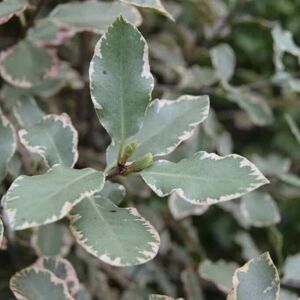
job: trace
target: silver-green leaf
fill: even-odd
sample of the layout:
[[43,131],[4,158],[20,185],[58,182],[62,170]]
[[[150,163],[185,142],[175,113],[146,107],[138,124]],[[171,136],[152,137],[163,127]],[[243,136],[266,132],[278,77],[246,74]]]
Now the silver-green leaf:
[[23,40],[13,47],[8,49],[1,55],[0,62],[0,74],[6,81],[15,86],[23,88],[29,88],[40,83],[50,72],[53,65],[53,59],[47,51],[47,50],[43,48],[38,46],[27,40]]
[[15,230],[19,230],[37,226],[54,222],[62,218],[77,204],[86,197],[94,194],[102,189],[104,182],[104,177],[103,173],[89,168],[80,170],[71,169],[58,165],[52,168],[46,173],[42,175],[30,176],[20,176],[15,180],[4,197],[4,207],[6,210],[10,224]]
[[114,140],[117,142],[124,142],[129,137],[136,133],[141,126],[146,108],[149,103],[153,86],[153,78],[150,72],[148,57],[148,50],[146,42],[138,30],[131,24],[119,17],[97,43],[94,55],[90,65],[90,80],[91,96],[100,121]]
[[106,263],[116,266],[129,266],[142,264],[150,260],[157,254],[160,242],[159,235],[149,222],[139,215],[135,208],[120,208],[114,205],[108,198],[104,197],[100,193],[93,196],[87,197],[72,210],[70,216],[70,227],[78,243],[90,253]]
[[36,124],[35,126],[28,129],[23,129],[19,131],[20,142],[24,145],[29,152],[38,154],[42,157],[46,165],[51,167],[57,164],[63,165],[67,167],[73,167],[77,161],[78,157],[78,152],[77,148],[78,142],[78,134],[72,123],[70,117],[64,113],[60,115],[47,115],[43,117],[41,121]]
[[269,254],[270,253],[265,253],[260,256],[249,261],[243,266],[235,271],[233,278],[233,289],[226,300],[279,300],[280,281],[278,272]]
[[86,1],[84,2],[75,2],[60,4],[53,10],[49,16],[49,19],[61,27],[74,31],[90,31],[98,33],[103,33],[107,28],[118,16],[122,15],[131,22],[137,26],[141,25],[142,19],[140,14],[136,8],[117,1],[113,2],[95,1]]
[[300,287],[300,255],[299,253],[297,254],[292,256],[288,256],[284,264],[283,268],[283,272],[284,276],[283,277],[282,282],[288,285],[296,287]]
[[212,204],[237,198],[269,182],[256,167],[249,161],[245,158],[234,154],[223,157],[202,151],[197,153],[191,159],[184,159],[177,163],[173,163],[165,160],[156,161],[151,167],[141,172],[142,177],[149,187],[159,196],[165,196],[175,191],[183,198],[188,201],[195,204]]
[[15,131],[13,126],[7,118],[3,115],[1,109],[0,112],[0,140],[1,138],[0,147],[0,181],[2,180],[6,173],[7,165],[9,161],[10,161],[14,154],[16,149],[16,142],[17,144]]
[[10,281],[10,288],[18,300],[30,299],[31,300],[35,299],[44,300],[51,300],[55,299],[64,300],[69,300],[73,299],[68,290],[66,283],[62,280],[57,277],[51,272],[48,270],[32,266],[22,270],[13,276]]
[[19,15],[23,13],[23,12],[27,7],[29,3],[25,0],[11,0],[7,1],[2,1],[0,4],[0,24],[3,24],[7,22],[15,15],[19,16]]

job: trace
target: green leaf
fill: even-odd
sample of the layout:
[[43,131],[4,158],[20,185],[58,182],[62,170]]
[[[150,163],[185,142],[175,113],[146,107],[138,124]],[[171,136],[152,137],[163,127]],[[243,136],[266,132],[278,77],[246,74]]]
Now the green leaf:
[[57,5],[55,9],[49,14],[49,19],[55,23],[60,27],[75,31],[90,31],[98,33],[103,33],[107,28],[118,16],[122,15],[131,22],[137,26],[141,25],[142,19],[137,9],[128,5],[116,1],[116,2],[84,1],[86,2],[76,2],[61,4]]
[[38,46],[27,40],[23,40],[13,47],[5,51],[2,55],[0,61],[0,74],[6,81],[15,86],[23,88],[29,88],[40,83],[46,75],[48,75],[53,65],[52,57],[49,54],[46,49]]
[[94,194],[102,189],[104,182],[104,176],[102,172],[98,172],[90,168],[79,170],[71,169],[58,165],[49,170],[48,172],[42,175],[30,176],[20,176],[15,180],[4,197],[4,207],[7,212],[9,221],[12,227],[16,230],[24,229],[54,222],[62,218],[77,204],[86,197]]
[[0,24],[3,24],[7,22],[15,15],[19,16],[20,15],[21,15],[28,5],[28,1],[24,0],[10,0],[8,1],[2,1],[0,4]]
[[300,187],[300,177],[296,175],[288,173],[283,173],[285,174],[281,174],[279,177],[280,180],[288,184],[296,187]]
[[209,260],[206,260],[200,265],[199,269],[199,273],[202,278],[213,283],[222,291],[226,293],[229,292],[232,286],[231,280],[234,273],[234,272],[238,266],[235,262],[227,262],[222,260],[216,261],[218,262],[213,262]]
[[106,181],[102,190],[101,191],[101,195],[102,197],[110,199],[113,203],[114,205],[118,205],[121,203],[125,196],[126,191],[123,185],[117,183],[113,183],[109,181]]
[[100,193],[93,196],[86,197],[83,201],[72,210],[70,216],[70,228],[78,243],[90,253],[106,263],[116,266],[130,266],[144,263],[152,259],[157,253],[160,241],[158,234],[151,224],[141,217],[135,208],[120,208],[116,206],[107,198]]
[[270,253],[265,253],[260,256],[249,261],[243,266],[235,271],[233,278],[233,289],[226,300],[279,300],[280,281],[278,272],[269,254]]
[[272,124],[274,120],[273,112],[268,104],[262,96],[248,91],[236,88],[231,88],[227,89],[228,93],[226,96],[229,100],[235,103],[242,109],[247,113],[251,121],[256,125],[260,126],[264,126]]
[[234,154],[222,157],[215,154],[202,151],[197,153],[190,159],[184,159],[177,163],[173,163],[165,160],[156,161],[151,167],[141,172],[142,177],[150,188],[160,197],[168,195],[175,191],[184,199],[194,204],[212,204],[237,198],[269,182],[256,167],[249,161],[245,158]]
[[167,11],[163,5],[162,6],[161,0],[120,0],[123,2],[145,8],[151,8],[166,16],[172,20],[173,21],[175,21],[172,15]]
[[38,154],[42,157],[46,165],[51,167],[57,164],[63,165],[67,167],[73,167],[77,161],[78,157],[78,152],[77,148],[78,142],[78,134],[76,130],[73,126],[70,117],[64,113],[60,115],[47,115],[43,117],[41,121],[34,126],[28,129],[23,129],[19,131],[20,142],[24,145],[29,152]]
[[290,130],[293,134],[298,143],[300,144],[300,130],[296,123],[292,117],[290,115],[286,114],[285,117],[290,129]]
[[149,300],[185,300],[182,298],[174,299],[174,298],[167,296],[163,295],[153,294],[149,296]]
[[280,222],[281,218],[280,213],[278,207],[276,203],[270,195],[265,193],[255,191],[243,196],[241,203],[241,209],[242,215],[247,221],[251,225],[257,227],[264,227],[276,224]]
[[216,73],[219,79],[222,83],[226,85],[229,80],[230,80],[234,73],[236,62],[236,60],[234,52],[230,46],[226,44],[221,44],[211,49],[211,52],[210,52],[213,65],[216,70]]
[[62,258],[54,257],[41,257],[35,262],[33,266],[38,268],[41,269],[45,269],[49,271],[55,275],[56,277],[60,279],[67,285],[69,292],[73,297],[79,292],[80,288],[79,280],[78,280],[76,272],[74,268],[68,260]]
[[73,240],[70,235],[70,232],[66,230],[66,229],[63,225],[55,223],[50,223],[52,224],[45,225],[38,228],[34,233],[31,238],[31,244],[38,256],[64,256],[68,254],[71,246],[73,244]]
[[282,281],[283,283],[294,287],[300,287],[300,255],[299,253],[297,254],[292,256],[288,256],[283,267],[283,271],[284,277],[283,275]]
[[53,273],[48,270],[42,269],[33,266],[22,270],[13,276],[10,281],[10,288],[18,300],[30,299],[41,300],[51,300],[55,299],[64,300],[68,300],[73,299],[69,292],[67,286],[64,281],[56,277]]
[[4,235],[4,227],[1,217],[0,218],[0,247],[1,247]]
[[296,295],[298,294],[293,293],[288,290],[284,289],[281,288],[280,291],[280,295],[279,299],[282,300],[299,300],[298,296]]
[[3,179],[6,173],[7,165],[13,156],[15,152],[17,143],[15,131],[13,126],[7,118],[3,115],[1,109],[0,111],[0,140],[1,138],[0,147],[0,181]]
[[175,193],[174,193],[172,194],[171,194],[168,200],[168,205],[171,213],[174,218],[174,219],[179,220],[189,216],[193,216],[194,215],[199,216],[203,214],[208,210],[209,206],[203,205],[191,204],[193,203],[188,202],[179,196]]
[[15,106],[13,108],[13,113],[18,122],[21,127],[26,128],[32,127],[40,121],[44,115],[44,114],[38,106],[35,100],[31,96],[27,95],[22,95],[17,101]]
[[150,100],[151,94],[153,87],[153,78],[150,72],[148,58],[148,50],[146,42],[142,36],[136,28],[121,17],[119,17],[102,37],[98,42],[95,48],[95,53],[90,66],[90,74],[91,96],[100,121],[114,140],[121,143],[137,132],[141,125],[143,120],[145,110]]

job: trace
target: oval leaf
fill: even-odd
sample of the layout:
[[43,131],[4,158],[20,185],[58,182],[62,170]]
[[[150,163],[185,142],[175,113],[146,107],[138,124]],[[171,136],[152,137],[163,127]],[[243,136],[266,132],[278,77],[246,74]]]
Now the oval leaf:
[[227,300],[279,300],[280,281],[277,269],[274,265],[269,253],[265,253],[260,256],[249,261],[243,266],[235,271],[233,278],[233,288],[232,292],[228,296]]
[[[47,50],[34,44],[27,40],[23,40],[13,47],[1,53],[0,62],[0,74],[6,81],[15,86],[25,88],[29,88],[40,83],[43,79],[50,71],[52,67],[53,63],[52,58],[47,51]],[[16,65],[18,66],[16,69]]]
[[102,172],[98,172],[90,168],[79,170],[70,169],[62,166],[55,166],[45,174],[34,176],[20,176],[15,180],[4,197],[4,207],[7,212],[9,221],[12,227],[17,230],[33,227],[54,222],[62,218],[78,203],[87,196],[92,195],[102,189],[104,182],[104,176]]
[[38,154],[42,157],[46,164],[46,165],[51,167],[57,164],[63,165],[67,167],[73,167],[77,161],[78,157],[77,144],[78,146],[78,134],[76,130],[73,126],[70,117],[64,113],[60,115],[47,115],[42,118],[43,119],[33,127],[26,130],[24,129],[19,131],[20,142],[26,147],[29,152]]
[[143,120],[145,110],[150,100],[151,94],[153,87],[153,78],[150,72],[148,58],[148,49],[145,40],[136,28],[121,17],[119,17],[102,37],[98,42],[95,48],[95,53],[90,65],[90,72],[91,96],[101,122],[113,139],[118,142],[124,142],[129,137],[136,133],[140,127]]
[[86,1],[84,2],[76,2],[61,4],[54,9],[49,16],[49,19],[60,26],[60,27],[74,31],[90,31],[98,33],[103,33],[107,28],[118,16],[122,15],[131,22],[137,26],[141,25],[142,19],[137,9],[117,1],[113,2]]
[[295,254],[297,255],[289,256],[288,256],[283,267],[283,271],[284,275],[282,280],[285,284],[296,287],[300,287],[300,254]]
[[10,288],[18,300],[30,299],[49,300],[57,299],[62,300],[69,300],[73,299],[68,290],[67,286],[64,281],[56,277],[53,273],[48,270],[42,269],[35,267],[29,267],[17,273],[11,278],[10,283]]
[[0,24],[3,24],[10,20],[14,15],[17,15],[18,16],[23,13],[23,11],[27,8],[28,4],[28,1],[24,0],[10,0],[8,1],[2,1],[0,4]]
[[161,160],[156,162],[149,168],[141,172],[142,177],[150,188],[159,196],[165,196],[175,191],[183,198],[188,201],[195,204],[212,204],[237,198],[269,182],[256,167],[249,161],[245,158],[234,154],[223,157],[202,151],[195,154],[192,158],[182,160],[177,163]]
[[3,115],[1,109],[0,111],[0,140],[1,138],[0,147],[0,181],[2,180],[6,173],[7,165],[13,156],[14,153],[16,149],[16,136],[14,128],[7,118]]
[[142,264],[150,260],[157,254],[160,242],[159,235],[149,222],[140,216],[135,208],[120,208],[116,206],[108,199],[104,197],[100,193],[85,199],[71,211],[70,218],[70,227],[78,243],[90,253],[107,263],[116,266],[129,266]]

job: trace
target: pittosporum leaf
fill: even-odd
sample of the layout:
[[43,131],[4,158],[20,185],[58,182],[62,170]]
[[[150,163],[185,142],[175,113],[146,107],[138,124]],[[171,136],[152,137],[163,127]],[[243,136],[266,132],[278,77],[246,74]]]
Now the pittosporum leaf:
[[0,4],[0,24],[3,24],[7,22],[15,15],[19,16],[19,15],[23,13],[23,11],[27,8],[29,4],[27,0],[11,0],[7,1],[2,1]]

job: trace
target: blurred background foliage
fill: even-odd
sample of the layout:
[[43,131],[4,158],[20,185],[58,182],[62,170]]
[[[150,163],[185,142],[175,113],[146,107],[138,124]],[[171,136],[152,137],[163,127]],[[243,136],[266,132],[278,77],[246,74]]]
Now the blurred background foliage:
[[[160,232],[162,243],[158,256],[152,262],[137,267],[120,269],[103,264],[85,253],[71,238],[64,221],[54,225],[48,225],[34,231],[7,232],[0,254],[0,299],[14,299],[8,287],[9,278],[17,271],[29,265],[41,254],[59,254],[65,256],[74,266],[81,282],[93,299],[108,299],[137,300],[148,299],[148,294],[157,293],[193,300],[200,299],[225,299],[230,287],[220,288],[222,280],[231,280],[232,271],[222,266],[206,267],[207,260],[235,262],[233,270],[247,260],[268,250],[282,275],[286,257],[300,253],[300,145],[295,134],[295,126],[300,123],[300,81],[298,45],[300,45],[300,2],[295,0],[173,0],[163,2],[166,8],[175,19],[176,23],[150,9],[139,9],[143,20],[139,28],[149,44],[151,69],[156,81],[153,98],[175,99],[182,94],[210,94],[212,110],[210,116],[189,141],[181,145],[169,158],[176,161],[199,150],[213,151],[223,155],[234,153],[242,154],[256,164],[272,183],[251,196],[258,200],[253,207],[246,206],[250,199],[235,200],[221,205],[214,205],[204,212],[198,212],[196,207],[180,207],[180,201],[158,198],[137,178],[116,178],[127,188],[127,196],[122,206],[134,204],[138,209]],[[80,28],[69,25],[59,29],[51,13],[57,6],[72,1],[32,0],[28,9],[0,26],[0,67],[5,63],[4,54],[24,39],[39,50],[31,57],[27,48],[19,55],[14,56],[6,68],[16,77],[24,66],[28,67],[29,77],[37,71],[39,82],[28,88],[17,82],[13,82],[2,68],[0,81],[1,93],[0,105],[2,110],[18,129],[28,126],[42,114],[67,112],[79,134],[79,160],[76,167],[92,167],[103,170],[105,166],[105,151],[110,142],[109,137],[98,121],[89,94],[88,70],[95,44],[101,33],[97,28]],[[2,196],[18,174],[35,174],[43,171],[43,163],[20,146],[8,165],[6,174],[0,186]],[[230,83],[239,89],[233,98],[228,87],[218,80],[211,57],[212,49],[222,44],[228,44],[233,49],[236,59],[236,66]],[[288,30],[294,39],[296,50],[287,47],[282,55],[283,69],[276,65],[275,54],[279,47],[271,33],[279,24],[283,30]],[[298,275],[293,284],[283,283],[283,287],[293,292],[289,298],[282,294],[282,299],[296,299],[300,291],[300,262],[297,261]],[[48,56],[53,72],[45,76],[42,65],[47,63],[38,56]],[[80,23],[85,17],[79,9],[73,17]],[[268,216],[270,209],[275,211],[275,217]],[[288,45],[282,34],[278,38]],[[107,16],[99,12],[99,20]],[[264,199],[266,206],[260,204]]]

